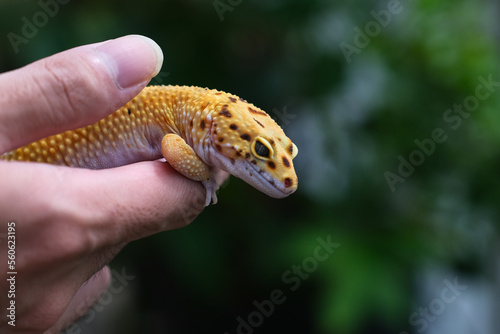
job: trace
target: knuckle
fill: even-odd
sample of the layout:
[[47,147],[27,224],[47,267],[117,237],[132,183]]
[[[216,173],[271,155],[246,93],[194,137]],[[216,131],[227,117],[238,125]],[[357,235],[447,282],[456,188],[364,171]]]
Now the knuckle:
[[66,200],[48,202],[46,211],[51,213],[42,221],[40,230],[42,234],[39,239],[45,244],[43,248],[47,251],[48,257],[55,261],[63,261],[69,259],[80,259],[94,252],[98,248],[97,241],[93,232],[88,225],[89,218],[87,213],[77,206],[69,205]]
[[96,244],[89,230],[84,227],[84,224],[79,223],[79,218],[75,217],[78,216],[74,214],[70,217],[63,218],[61,215],[62,220],[54,221],[51,229],[51,238],[49,239],[48,246],[52,251],[50,252],[63,259],[77,259],[85,257],[94,252],[96,248]]

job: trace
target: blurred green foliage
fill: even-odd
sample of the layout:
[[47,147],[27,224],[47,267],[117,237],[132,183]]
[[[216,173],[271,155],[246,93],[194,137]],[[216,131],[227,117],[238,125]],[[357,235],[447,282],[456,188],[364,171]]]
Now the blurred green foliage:
[[[389,12],[389,1],[280,0],[276,1],[244,0],[101,1],[67,2],[16,52],[7,33],[22,35],[23,17],[30,21],[42,8],[39,2],[4,0],[0,3],[0,70],[7,71],[72,47],[129,34],[142,34],[152,38],[164,49],[165,63],[156,83],[198,85],[233,92],[268,111],[300,148],[295,163],[299,178],[299,191],[285,200],[274,200],[233,178],[219,192],[219,204],[207,208],[190,226],[131,243],[111,265],[135,275],[129,309],[108,320],[106,333],[237,333],[238,317],[247,320],[257,309],[253,302],[267,300],[276,288],[287,298],[263,319],[254,333],[398,333],[403,330],[415,332],[407,319],[422,303],[418,296],[419,273],[431,266],[448,268],[461,277],[476,277],[495,282],[489,266],[496,253],[493,246],[498,239],[500,184],[500,86],[492,85],[492,91],[459,123],[446,121],[447,110],[475,95],[482,78],[500,81],[498,39],[500,35],[496,2],[459,0],[451,2],[428,0],[398,2],[396,13]],[[320,237],[341,244],[325,261],[318,261],[297,288],[283,277],[288,270],[311,262]],[[402,160],[418,159],[416,141],[431,140],[434,129],[442,129],[446,139],[419,160],[411,174],[402,178],[398,169]],[[387,171],[401,177],[392,190],[386,179]],[[346,57],[342,42],[358,50]]]

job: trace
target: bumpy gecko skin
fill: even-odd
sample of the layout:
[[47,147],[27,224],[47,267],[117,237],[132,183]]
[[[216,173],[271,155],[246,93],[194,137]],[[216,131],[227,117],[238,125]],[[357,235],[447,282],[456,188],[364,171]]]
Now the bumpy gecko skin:
[[164,157],[176,170],[190,179],[201,181],[207,190],[206,205],[217,202],[215,176],[219,168],[239,178],[272,197],[279,198],[286,197],[297,189],[298,181],[292,162],[298,152],[297,148],[272,118],[265,112],[235,95],[205,88],[181,86],[149,86],[123,107],[107,117],[92,125],[48,137],[1,155],[2,160],[32,161],[94,169],[110,168],[145,160],[154,160]]

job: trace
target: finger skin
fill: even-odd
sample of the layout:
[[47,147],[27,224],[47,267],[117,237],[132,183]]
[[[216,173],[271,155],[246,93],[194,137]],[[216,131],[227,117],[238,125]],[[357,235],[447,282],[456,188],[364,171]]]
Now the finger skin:
[[16,311],[16,326],[0,325],[1,333],[31,333],[35,334],[43,333],[47,334],[52,333],[57,334],[74,323],[85,314],[106,291],[111,281],[111,274],[108,266],[100,270],[89,279],[82,284],[76,284],[77,280],[61,279],[64,283],[50,288],[46,291],[40,290],[39,293],[19,297],[30,299],[37,299],[38,303],[32,303],[27,311],[20,313],[18,307]]
[[[25,239],[38,239],[41,244],[31,244],[26,247],[47,249],[49,253],[58,248],[66,249],[68,253],[80,253],[81,249],[94,250],[127,242],[159,232],[184,226],[203,209],[204,190],[200,183],[187,179],[175,171],[166,163],[158,161],[149,161],[103,170],[92,170],[16,161],[2,161],[0,165],[0,175],[9,175],[9,180],[0,179],[0,188],[6,183],[14,183],[18,185],[8,193],[0,191],[0,202],[5,204],[5,208],[0,214],[0,219],[6,221],[29,222],[37,219],[37,230],[26,231]],[[78,238],[80,245],[67,235]],[[44,257],[38,252],[33,257]],[[29,257],[26,262],[32,262]]]
[[[0,154],[47,136],[93,123],[113,112],[137,95],[157,73],[163,59],[144,37],[136,36],[127,36],[118,39],[74,48],[40,60],[21,68],[0,75],[0,86],[2,90],[0,97]],[[121,50],[126,54],[120,56],[114,55],[118,60],[111,58],[106,52],[111,53],[116,49]],[[117,73],[117,61],[124,63],[119,73]],[[131,62],[142,66],[139,68],[131,68]],[[122,87],[121,83],[133,84],[129,87]]]
[[73,324],[86,314],[89,309],[103,296],[110,284],[111,280],[111,273],[109,267],[106,266],[81,285],[81,286],[71,300],[63,313],[59,318],[55,325],[54,325],[43,334],[54,334],[59,333]]

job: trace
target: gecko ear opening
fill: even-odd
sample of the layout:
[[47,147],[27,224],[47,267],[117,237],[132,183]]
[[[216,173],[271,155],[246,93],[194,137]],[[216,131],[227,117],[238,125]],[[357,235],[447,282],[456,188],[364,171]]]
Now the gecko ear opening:
[[259,136],[254,139],[254,140],[251,146],[251,150],[254,156],[260,159],[264,160],[268,160],[274,155],[274,151],[271,144],[264,138]]

